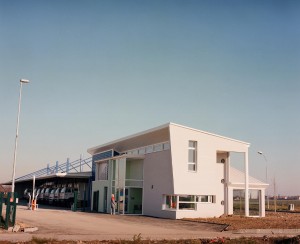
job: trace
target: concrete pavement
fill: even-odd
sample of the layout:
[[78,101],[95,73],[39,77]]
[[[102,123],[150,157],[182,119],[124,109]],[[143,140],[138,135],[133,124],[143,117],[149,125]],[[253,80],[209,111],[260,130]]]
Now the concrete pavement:
[[[73,212],[68,210],[50,209],[41,209],[34,211],[27,210],[25,206],[18,206],[17,213],[17,222],[25,225],[29,227],[37,227],[40,229],[33,233],[9,233],[6,231],[0,231],[0,240],[19,241],[27,241],[32,239],[32,237],[46,238],[60,240],[84,240],[88,241],[95,240],[109,240],[132,239],[140,233],[143,239],[188,239],[226,237],[235,238],[243,236],[247,237],[254,236],[265,236],[266,232],[246,232],[228,231],[220,232],[225,227],[222,225],[217,225],[206,223],[200,223],[178,220],[161,219],[142,216],[130,216],[101,214],[95,213]],[[294,236],[295,233],[274,233],[269,236]]]

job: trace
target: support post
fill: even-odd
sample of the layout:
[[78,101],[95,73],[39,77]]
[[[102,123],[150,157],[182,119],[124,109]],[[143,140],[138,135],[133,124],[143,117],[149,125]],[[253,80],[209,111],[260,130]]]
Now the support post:
[[265,189],[261,189],[263,190],[260,190],[260,217],[265,217]]
[[244,153],[245,161],[244,159],[245,163],[245,216],[248,217],[249,217],[249,177],[248,160],[248,150]]
[[70,160],[71,159],[67,158],[66,172],[67,173],[69,173],[70,164]]
[[35,175],[33,175],[33,182],[32,195],[32,201],[35,197]]
[[5,203],[4,197],[4,193],[2,192],[0,192],[0,215],[1,213],[0,220],[0,227],[4,226],[4,221],[2,221],[2,212],[4,201]]
[[231,206],[232,206],[232,200],[229,193],[229,189],[230,175],[230,154],[228,151],[227,156],[227,160],[225,162],[225,166],[224,164],[225,170],[225,179],[224,186],[225,198],[224,196],[225,204],[225,214],[228,215],[232,214],[233,210]]
[[80,154],[80,172],[82,172],[82,154]]

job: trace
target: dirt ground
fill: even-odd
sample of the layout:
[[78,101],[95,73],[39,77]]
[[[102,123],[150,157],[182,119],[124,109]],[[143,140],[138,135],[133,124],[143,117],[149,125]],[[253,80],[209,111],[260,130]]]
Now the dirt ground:
[[227,229],[229,230],[252,229],[300,229],[300,213],[296,213],[278,212],[277,213],[271,212],[267,212],[266,217],[262,218],[249,217],[239,216],[227,216],[216,218],[208,218],[190,219],[188,220],[199,222],[208,222],[221,224],[225,224],[229,225]]
[[[15,242],[20,243],[53,243],[57,244],[66,243],[109,243],[113,244],[122,243],[172,243],[176,244],[183,243],[272,243],[300,243],[300,213],[296,214],[286,213],[267,213],[267,217],[263,218],[258,218],[234,216],[205,219],[194,219],[187,221],[152,218],[144,216],[128,216],[88,213],[54,209],[40,209],[36,211],[31,211],[24,207],[20,206],[17,210],[17,222],[23,227],[38,227],[38,231],[31,233],[17,232],[19,233],[10,233],[0,229],[0,244]],[[221,231],[228,225],[228,231]],[[274,229],[283,230],[277,233]],[[256,229],[266,229],[264,231]]]

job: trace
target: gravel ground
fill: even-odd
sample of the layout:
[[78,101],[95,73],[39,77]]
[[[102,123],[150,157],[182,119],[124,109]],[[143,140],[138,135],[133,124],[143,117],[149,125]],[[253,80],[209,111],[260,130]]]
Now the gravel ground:
[[300,229],[300,213],[295,213],[279,212],[275,213],[271,212],[267,212],[266,217],[262,218],[256,218],[254,217],[248,218],[241,216],[226,216],[218,218],[208,218],[190,219],[188,220],[199,222],[207,222],[214,223],[225,224],[229,225],[228,230],[252,229]]
[[[207,219],[194,219],[190,221],[162,219],[142,216],[131,216],[99,214],[94,213],[72,212],[68,210],[50,209],[40,209],[36,211],[32,211],[28,210],[24,207],[20,206],[17,211],[17,222],[24,227],[39,227],[38,231],[31,233],[10,233],[0,229],[0,243],[10,243],[10,241],[21,243],[175,243],[209,243],[205,240],[214,240],[214,243],[277,243],[270,238],[276,238],[283,236],[293,237],[298,242],[288,241],[284,243],[299,243],[300,229],[300,214],[276,213],[268,213],[266,218],[248,218],[236,216]],[[220,232],[226,225],[230,225],[227,231]],[[242,239],[236,239],[244,237],[249,238],[246,242]],[[237,231],[245,228],[245,231]],[[273,229],[285,229],[279,231]]]

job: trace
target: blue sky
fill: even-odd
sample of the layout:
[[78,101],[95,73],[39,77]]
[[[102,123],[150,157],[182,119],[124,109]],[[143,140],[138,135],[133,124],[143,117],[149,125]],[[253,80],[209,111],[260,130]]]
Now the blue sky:
[[170,121],[245,141],[250,142],[250,174],[262,180],[265,176],[265,160],[255,152],[263,150],[268,160],[270,182],[275,176],[279,194],[300,194],[298,180],[300,169],[300,116],[299,112],[300,94],[300,1],[216,1],[212,0],[202,1],[100,1],[16,1],[0,0],[0,6],[0,162],[0,182],[11,178],[18,100],[19,78],[27,78],[32,82],[24,87],[23,92],[17,170],[19,176],[44,167],[49,163],[53,165],[56,161],[65,162],[66,158],[77,159],[82,152],[88,158],[87,148],[127,135],[163,124]]

